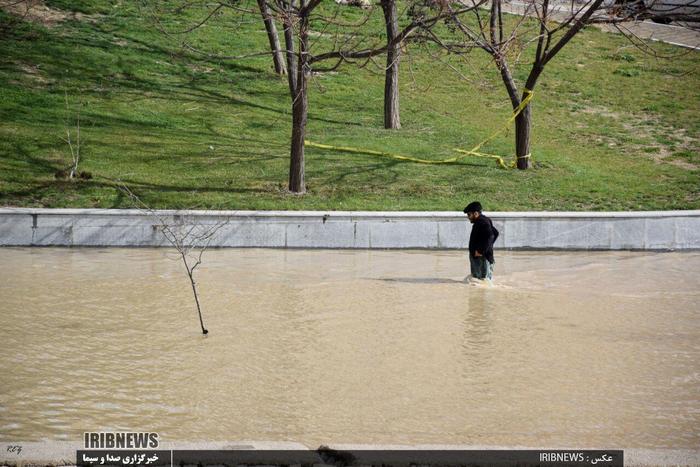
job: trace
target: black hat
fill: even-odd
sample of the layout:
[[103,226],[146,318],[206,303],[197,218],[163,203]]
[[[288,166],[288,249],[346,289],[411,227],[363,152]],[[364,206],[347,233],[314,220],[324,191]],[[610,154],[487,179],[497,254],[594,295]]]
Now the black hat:
[[479,214],[482,210],[482,207],[480,203],[481,202],[475,201],[469,204],[465,207],[463,212],[465,213],[474,212],[479,212]]

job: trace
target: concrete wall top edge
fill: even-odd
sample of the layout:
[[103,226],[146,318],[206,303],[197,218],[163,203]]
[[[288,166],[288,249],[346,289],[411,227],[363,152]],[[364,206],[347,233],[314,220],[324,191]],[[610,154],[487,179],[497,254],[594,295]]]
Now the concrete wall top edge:
[[[417,218],[454,218],[462,220],[466,217],[461,211],[269,211],[235,210],[218,211],[208,210],[157,210],[153,214],[165,216],[171,215],[253,217],[312,218],[328,216],[326,218]],[[580,212],[562,211],[491,212],[484,210],[485,214],[494,218],[657,218],[680,217],[700,217],[700,210],[675,210],[671,211],[614,211],[606,212],[584,211]],[[152,213],[135,209],[82,209],[18,208],[6,207],[0,209],[0,215],[23,215],[104,216],[146,216]]]

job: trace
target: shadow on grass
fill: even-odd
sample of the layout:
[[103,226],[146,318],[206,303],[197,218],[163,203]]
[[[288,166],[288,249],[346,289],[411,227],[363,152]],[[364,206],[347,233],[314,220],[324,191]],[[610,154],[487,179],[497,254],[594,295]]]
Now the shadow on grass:
[[117,179],[101,176],[98,178],[109,181],[100,184],[110,187],[117,188],[121,185],[125,185],[136,194],[138,194],[135,190],[144,190],[155,191],[163,193],[173,192],[180,193],[191,192],[195,191],[199,193],[205,193],[209,192],[218,193],[264,193],[265,189],[255,188],[242,188],[220,187],[211,186],[191,185],[181,186],[146,182],[125,178]]
[[[205,102],[246,107],[291,117],[291,108],[280,108],[252,100],[226,94],[194,84],[195,80],[203,81],[181,69],[172,71],[164,80],[148,79],[142,75],[153,69],[155,62],[171,63],[176,60],[182,65],[206,65],[214,67],[234,76],[246,73],[254,75],[254,80],[279,81],[279,92],[257,91],[257,94],[279,101],[284,96],[288,101],[286,81],[269,72],[236,62],[196,55],[177,49],[173,49],[126,34],[114,34],[108,39],[105,32],[94,26],[87,28],[84,24],[80,31],[73,35],[52,35],[46,31],[39,42],[30,48],[31,53],[11,47],[11,39],[5,47],[0,47],[7,55],[8,61],[40,63],[44,74],[52,78],[60,77],[62,88],[54,90],[63,94],[65,86],[80,84],[86,94],[103,95],[103,90],[95,91],[96,85],[101,88],[103,84],[110,90],[117,93],[140,94],[150,99],[179,100],[188,98]],[[340,125],[361,126],[358,122],[329,119],[310,113],[309,119]],[[158,126],[162,124],[145,121],[132,122],[126,119],[122,123]],[[133,45],[121,48],[115,44],[114,39],[122,39]],[[218,77],[211,86],[221,86],[221,81]],[[181,81],[178,83],[167,83],[167,79]],[[79,51],[80,59],[74,58]],[[234,86],[239,81],[230,81]]]
[[[19,142],[12,142],[12,149],[14,150],[3,155],[4,160],[19,166],[23,166],[30,169],[35,176],[42,175],[52,175],[59,170],[66,169],[70,164],[66,159],[66,163],[53,163],[46,159],[35,156]],[[56,146],[43,145],[38,148],[41,150],[50,147],[52,148]]]
[[265,193],[267,190],[256,188],[240,188],[186,185],[182,186],[144,182],[128,179],[115,179],[107,177],[96,176],[96,178],[106,181],[95,180],[55,180],[39,183],[34,183],[30,186],[20,190],[8,191],[0,194],[0,199],[31,197],[35,199],[40,199],[50,192],[64,192],[68,189],[78,193],[98,188],[115,189],[120,192],[119,187],[123,184],[136,194],[151,191],[162,193],[229,193],[233,194],[258,193]]
[[[348,177],[356,175],[367,174],[380,170],[386,171],[386,175],[390,175],[390,177],[385,176],[380,181],[387,183],[393,183],[398,181],[400,177],[399,173],[395,169],[399,167],[403,164],[418,164],[414,162],[385,158],[378,156],[376,157],[382,160],[368,165],[358,166],[350,168],[342,168],[345,170],[337,170],[341,173],[327,179],[330,183],[344,183]],[[442,165],[472,167],[484,168],[482,165],[471,163],[455,162]],[[373,157],[370,155],[357,154],[362,157]],[[350,153],[345,153],[348,157],[352,157]]]
[[[110,75],[106,76],[98,71],[105,68],[100,64],[95,62],[90,63],[81,59],[80,65],[76,65],[75,61],[71,59],[57,60],[61,67],[71,70],[73,75],[79,76],[86,81],[94,83],[96,79],[101,77],[109,80],[111,85],[117,91],[127,89],[134,93],[144,93],[150,91],[157,94],[148,97],[168,100],[190,98],[205,102],[223,104],[232,104],[289,116],[291,121],[291,107],[282,109],[205,88],[200,85],[195,85],[193,76],[177,72],[170,75],[184,81],[179,84],[169,84],[136,76],[125,70],[118,70],[125,76]],[[139,45],[138,53],[146,51],[156,60],[181,60],[183,65],[196,64],[204,64],[224,69],[228,73],[234,74],[247,73],[254,74],[256,80],[263,79],[279,81],[280,89],[287,89],[286,81],[267,71],[229,61],[220,60],[184,52],[179,49],[170,49],[124,34],[116,34],[113,36]],[[65,41],[79,47],[93,47],[109,51],[115,50],[113,41],[71,37]],[[309,112],[308,119],[332,124],[343,125],[362,126],[357,122],[330,119],[316,116],[313,112]],[[278,101],[283,96],[287,97],[286,92],[266,93]],[[220,79],[211,84],[220,84]]]
[[[369,174],[381,170],[385,171],[384,176],[382,176],[380,181],[384,183],[394,183],[399,179],[399,175],[397,171],[392,169],[400,164],[400,162],[396,160],[385,160],[376,163],[352,168],[337,168],[336,171],[341,172],[332,177],[327,178],[328,182],[335,184],[339,184],[345,181],[346,178],[351,176],[363,174]],[[379,179],[380,177],[377,173],[376,178]]]

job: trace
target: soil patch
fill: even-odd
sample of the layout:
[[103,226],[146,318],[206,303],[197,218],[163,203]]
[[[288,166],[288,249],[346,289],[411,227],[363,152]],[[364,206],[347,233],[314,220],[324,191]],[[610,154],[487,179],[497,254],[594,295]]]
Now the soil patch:
[[20,1],[6,0],[0,0],[0,8],[8,13],[22,18],[28,21],[48,27],[52,27],[58,23],[68,20],[89,21],[93,22],[97,20],[97,15],[88,15],[78,12],[66,11],[48,7],[43,0],[24,0]]
[[[698,150],[698,139],[689,136],[684,128],[679,129],[662,124],[656,115],[648,114],[627,114],[623,115],[603,107],[587,107],[580,110],[584,113],[597,115],[614,120],[628,133],[646,140],[644,145],[636,144],[627,142],[622,145],[628,153],[643,153],[658,163],[666,163],[690,170],[699,168],[696,164],[677,159],[672,157],[675,151],[682,150]],[[612,138],[605,138],[612,141],[609,146],[619,145]],[[659,136],[670,143],[667,144],[659,141]]]

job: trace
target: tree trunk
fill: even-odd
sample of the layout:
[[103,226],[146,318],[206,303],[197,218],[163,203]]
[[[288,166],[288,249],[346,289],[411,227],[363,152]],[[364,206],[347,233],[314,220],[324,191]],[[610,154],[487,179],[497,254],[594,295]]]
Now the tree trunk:
[[[396,43],[387,49],[387,58],[385,74],[384,113],[384,125],[386,129],[398,129],[401,127],[400,122],[399,99],[399,66],[401,50],[401,43]],[[399,33],[395,0],[382,0],[381,4],[384,14],[386,24],[387,38],[387,43],[391,44]]]
[[282,55],[279,38],[275,23],[266,0],[257,0],[258,5],[264,22],[270,46],[273,56],[273,61],[276,74],[286,74],[286,68],[284,59]]
[[297,85],[298,64],[295,52],[294,41],[293,28],[289,19],[284,19],[284,33],[286,53],[288,83],[292,99],[295,98]]
[[515,123],[516,129],[515,134],[516,142],[515,140],[517,163],[517,168],[523,170],[527,169],[531,167],[531,161],[529,156],[530,152],[531,113],[529,103],[516,118]]
[[[530,152],[531,110],[530,103],[522,109],[515,119],[515,127],[516,165],[518,169],[525,170],[531,167],[531,161],[529,156]],[[516,86],[509,68],[506,62],[496,55],[495,60],[501,74],[502,79],[505,86],[514,109],[518,108],[523,100],[527,98],[526,92],[519,98]],[[526,83],[526,89],[533,90],[537,79],[542,70],[542,66],[536,63]]]
[[[530,155],[530,139],[532,119],[531,114],[531,105],[528,103],[517,117],[515,122],[516,126],[516,161],[518,169],[525,170],[533,166]],[[537,58],[526,81],[524,93],[523,91],[521,102],[528,98],[528,92],[534,91],[538,79],[544,68],[544,64]]]
[[307,80],[308,76],[308,37],[309,21],[308,16],[302,15],[299,22],[299,52],[295,91],[292,95],[292,114],[293,118],[290,161],[289,184],[289,190],[294,193],[302,193],[306,192],[305,181],[304,141],[307,120],[308,106]]

